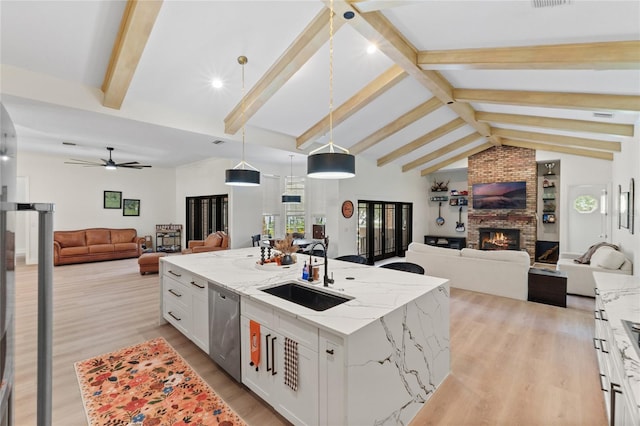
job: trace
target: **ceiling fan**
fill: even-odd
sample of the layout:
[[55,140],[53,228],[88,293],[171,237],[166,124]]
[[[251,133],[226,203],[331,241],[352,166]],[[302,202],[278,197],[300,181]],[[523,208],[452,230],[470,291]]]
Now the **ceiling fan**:
[[117,163],[112,160],[112,152],[115,148],[109,147],[105,148],[109,151],[109,160],[101,159],[103,163],[89,161],[85,160],[72,159],[64,164],[69,164],[82,165],[86,167],[91,167],[100,166],[104,167],[108,170],[114,170],[120,167],[125,168],[140,169],[153,167],[149,165],[143,165],[136,161],[121,163]]

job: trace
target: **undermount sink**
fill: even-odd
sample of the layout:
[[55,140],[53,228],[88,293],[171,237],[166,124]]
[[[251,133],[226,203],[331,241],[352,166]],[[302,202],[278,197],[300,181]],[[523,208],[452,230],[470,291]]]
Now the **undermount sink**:
[[297,304],[317,311],[323,311],[331,308],[351,300],[351,298],[341,296],[311,288],[293,281],[271,287],[261,289],[262,291]]

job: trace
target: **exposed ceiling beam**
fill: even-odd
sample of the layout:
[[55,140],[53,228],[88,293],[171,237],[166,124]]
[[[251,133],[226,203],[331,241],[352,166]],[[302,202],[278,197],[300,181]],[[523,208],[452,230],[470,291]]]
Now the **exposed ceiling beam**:
[[503,138],[503,145],[540,150],[563,153],[587,157],[612,161],[613,159],[613,153],[601,151],[597,151],[586,149],[567,147],[549,144],[523,141],[505,138]]
[[142,54],[163,2],[162,0],[128,0],[123,15],[111,54],[110,59],[101,88],[104,94],[103,101],[103,106],[116,109],[120,109],[129,87]]
[[493,132],[503,138],[515,139],[519,140],[567,145],[593,149],[604,150],[615,152],[621,152],[621,143],[592,139],[574,137],[557,135],[542,133],[523,131],[510,129],[492,128]]
[[423,69],[440,70],[483,69],[605,69],[609,70],[618,69],[640,69],[640,40],[611,42],[512,47],[426,51],[418,52],[418,63]]
[[[302,32],[244,97],[245,120],[248,120],[323,46],[329,38],[329,19],[330,13],[328,9],[323,9]],[[242,108],[243,102],[242,99],[224,119],[226,134],[235,134],[242,126]],[[338,30],[343,24],[345,20],[334,20],[334,31]]]
[[[354,95],[344,103],[334,110],[332,116],[333,126],[337,126],[345,120],[369,104],[378,97],[404,79],[408,75],[405,71],[397,65],[394,65],[387,70]],[[306,148],[319,136],[326,133],[330,127],[330,122],[329,115],[327,115],[297,138],[296,143],[298,149],[302,149]]]
[[407,5],[414,3],[419,3],[418,1],[402,0],[354,0],[354,4],[360,12],[368,12],[391,8]]
[[634,126],[626,124],[606,123],[593,121],[555,118],[535,116],[509,114],[485,112],[478,111],[476,114],[476,119],[481,122],[511,124],[552,129],[605,134],[619,136],[634,136]]
[[425,176],[443,168],[450,164],[451,164],[462,159],[464,159],[490,148],[495,147],[491,142],[486,142],[476,147],[461,153],[455,156],[438,163],[425,169],[421,170],[421,176]]
[[350,153],[356,155],[370,148],[381,141],[434,111],[441,107],[443,102],[433,96],[432,98],[416,107],[380,129],[360,141],[349,148]]
[[477,140],[483,136],[478,133],[474,132],[454,142],[432,152],[404,165],[401,171],[406,172],[417,167],[434,160]]
[[628,95],[552,92],[517,91],[505,90],[471,89],[454,89],[453,96],[457,102],[467,102],[490,103],[526,106],[580,109],[602,111],[640,111],[640,96]]
[[397,64],[403,68],[409,75],[426,88],[483,136],[491,137],[490,128],[486,123],[480,123],[475,120],[475,110],[468,104],[454,102],[452,86],[442,75],[435,71],[424,71],[417,63],[417,50],[391,23],[381,12],[360,13],[357,8],[357,3],[353,6],[350,1],[335,1],[334,8],[337,14],[342,15],[346,12],[351,12],[355,15],[348,23],[368,40],[375,43],[381,51]]
[[407,154],[461,127],[467,124],[462,118],[457,118],[445,124],[401,147],[385,155],[377,160],[377,164],[379,167],[384,165]]

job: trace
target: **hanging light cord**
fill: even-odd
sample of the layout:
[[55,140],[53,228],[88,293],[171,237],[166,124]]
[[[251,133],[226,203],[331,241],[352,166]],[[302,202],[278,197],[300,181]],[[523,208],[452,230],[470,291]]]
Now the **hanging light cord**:
[[240,163],[233,168],[235,169],[240,168],[245,169],[245,165],[254,170],[259,170],[252,166],[245,161],[245,133],[246,135],[245,126],[246,125],[245,118],[245,65],[248,61],[247,56],[239,56],[237,60],[242,67],[242,95],[241,104],[242,138],[242,159]]
[[334,148],[337,148],[348,154],[349,150],[334,144],[333,141],[333,46],[334,24],[333,26],[334,18],[334,0],[330,0],[330,13],[329,28],[330,32],[329,41],[329,51],[330,55],[329,62],[329,131],[329,143],[311,151],[308,155],[312,155],[322,150],[327,147],[329,147],[329,153],[335,153]]

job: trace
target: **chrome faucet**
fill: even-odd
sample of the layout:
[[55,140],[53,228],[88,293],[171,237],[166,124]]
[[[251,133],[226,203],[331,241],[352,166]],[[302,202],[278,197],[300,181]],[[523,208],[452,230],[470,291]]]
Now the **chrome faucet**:
[[[328,273],[328,259],[327,255],[328,237],[325,237],[325,243],[319,241],[312,244],[309,250],[310,257],[309,262],[310,268],[312,264],[312,256],[313,250],[317,245],[321,245],[324,251],[324,270],[323,283],[324,287],[328,287],[329,284],[334,284],[334,278],[329,278]],[[309,275],[309,281],[313,280],[311,272]]]

